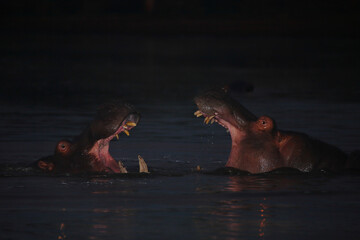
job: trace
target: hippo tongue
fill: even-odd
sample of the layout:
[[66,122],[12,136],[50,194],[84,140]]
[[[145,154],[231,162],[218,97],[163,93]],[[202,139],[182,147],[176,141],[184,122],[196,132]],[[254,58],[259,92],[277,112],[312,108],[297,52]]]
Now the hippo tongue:
[[117,163],[114,158],[110,155],[109,150],[109,144],[112,139],[118,134],[118,130],[116,133],[104,139],[100,139],[96,141],[92,148],[90,149],[89,153],[95,157],[98,166],[100,165],[99,171],[103,171],[113,173],[127,173],[127,171],[125,167],[124,168],[121,162]]
[[109,150],[109,141],[106,139],[103,140],[99,140],[99,147],[98,151],[99,155],[99,159],[103,165],[106,169],[106,171],[108,171],[116,173],[127,173],[126,168],[122,166],[122,164],[121,162],[117,163],[114,158],[110,155]]
[[90,150],[89,153],[94,155],[98,165],[100,165],[100,171],[104,171],[114,173],[127,173],[126,169],[120,161],[117,163],[114,158],[110,155],[109,150],[109,144],[111,140],[115,137],[118,139],[118,134],[122,132],[129,136],[129,130],[136,126],[136,123],[131,121],[124,120],[123,122],[115,133],[106,138],[97,140],[94,145]]

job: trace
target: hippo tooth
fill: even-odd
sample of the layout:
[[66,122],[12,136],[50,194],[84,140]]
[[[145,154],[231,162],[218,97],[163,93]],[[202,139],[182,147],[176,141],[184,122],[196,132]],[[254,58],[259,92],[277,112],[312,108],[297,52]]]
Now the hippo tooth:
[[209,117],[205,117],[204,122],[206,125],[207,123],[208,125]]
[[215,120],[213,117],[211,120],[211,124],[213,124]]
[[203,115],[200,111],[200,110],[197,111],[193,114],[197,117],[199,117]]
[[139,166],[139,172],[142,173],[149,173],[147,165],[144,159],[139,155],[138,154]]
[[128,136],[130,135],[128,130],[124,129],[124,133]]
[[118,164],[120,169],[120,173],[128,173],[127,170],[124,166],[121,161],[118,161]]
[[208,124],[211,120],[213,124],[213,121],[212,121],[214,118],[214,116],[209,116],[211,117],[206,117],[205,120],[206,125],[207,124]]
[[118,134],[114,135],[116,136],[117,140],[119,140],[119,138]]
[[135,122],[129,121],[128,122],[127,121],[125,125],[127,126],[130,126],[135,127],[137,124]]

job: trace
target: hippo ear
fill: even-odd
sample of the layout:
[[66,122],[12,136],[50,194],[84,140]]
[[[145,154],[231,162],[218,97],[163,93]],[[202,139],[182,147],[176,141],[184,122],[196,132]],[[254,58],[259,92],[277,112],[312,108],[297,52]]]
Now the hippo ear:
[[270,117],[266,116],[263,116],[259,117],[256,123],[259,130],[265,131],[269,131],[269,132],[273,130],[274,128],[274,122]]
[[40,160],[39,160],[37,164],[37,166],[41,169],[45,171],[50,172],[54,169],[54,165],[53,163]]

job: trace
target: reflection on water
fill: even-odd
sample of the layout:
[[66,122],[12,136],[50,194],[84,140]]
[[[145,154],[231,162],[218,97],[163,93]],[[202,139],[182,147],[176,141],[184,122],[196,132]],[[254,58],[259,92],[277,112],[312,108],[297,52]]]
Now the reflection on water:
[[265,204],[266,198],[264,198],[264,203],[261,203],[259,204],[260,208],[260,217],[261,219],[259,227],[259,237],[263,237],[265,234],[265,226],[268,224],[266,223],[268,215],[266,210],[270,207]]
[[[245,177],[241,178],[237,177],[229,177],[228,185],[225,190],[233,192],[240,192],[247,189],[257,189],[262,188],[260,189],[269,188],[279,187],[279,185],[274,183],[270,184],[266,180],[266,178],[253,177],[249,176],[250,177]],[[267,220],[271,217],[268,213],[268,209],[269,207],[266,203],[267,198],[265,196],[259,204],[258,203],[258,208],[253,209],[258,213],[260,221],[259,225],[258,232],[259,237],[263,237],[265,234],[265,227],[267,224]],[[229,209],[237,209],[241,207],[236,205],[236,201],[227,201],[225,203],[230,205]],[[287,179],[282,179],[280,182],[282,183],[287,181]],[[231,225],[231,231],[235,230]],[[268,189],[266,190],[272,190]]]
[[[226,186],[224,186],[224,190],[232,192],[251,191],[268,191],[283,190],[290,191],[295,186],[302,183],[303,179],[297,177],[291,176],[277,176],[275,175],[270,178],[266,176],[256,175],[258,176],[242,176],[241,178],[236,176],[230,176]],[[291,175],[291,173],[288,174]]]
[[[350,229],[352,236],[359,230],[351,227],[360,219],[356,210],[360,203],[358,187],[360,180],[359,176],[345,176],[331,177],[318,175],[312,176],[299,175],[295,176],[217,176],[194,173],[181,176],[160,176],[149,178],[139,178],[113,179],[109,181],[89,181],[83,178],[29,177],[0,179],[0,189],[1,193],[0,204],[0,230],[5,238],[24,239],[30,232],[38,239],[147,239],[226,239],[282,239],[291,236],[295,239],[318,238],[337,239],[339,230],[343,234]],[[321,226],[315,226],[312,222],[321,222]]]
[[59,235],[57,239],[62,240],[62,239],[66,239],[65,231],[64,230],[65,224],[63,223],[61,223],[59,229]]
[[[239,194],[239,197],[219,201],[213,206],[207,209],[201,207],[197,210],[201,215],[208,216],[206,221],[204,217],[200,222],[198,218],[195,218],[195,223],[198,227],[199,231],[202,231],[204,235],[221,235],[223,239],[227,239],[232,240],[240,237],[249,238],[264,237],[266,233],[268,223],[271,219],[270,211],[270,207],[267,203],[267,197],[255,197],[249,201],[246,191],[250,189],[252,190],[263,191],[264,188],[273,187],[272,184],[266,184],[263,179],[253,176],[246,176],[242,177],[229,177],[222,191]],[[258,186],[254,187],[255,183],[262,186],[262,188]],[[242,198],[240,197],[243,191],[245,191]]]
[[204,213],[202,208],[199,209],[201,215],[208,217],[200,218],[198,217],[193,220],[200,233],[205,236],[221,236],[222,239],[239,239],[239,237],[250,238],[262,237],[266,234],[267,224],[270,221],[271,217],[268,213],[269,206],[266,203],[266,198],[252,200],[256,203],[251,203],[237,199],[233,199],[217,202],[216,206],[215,206]]

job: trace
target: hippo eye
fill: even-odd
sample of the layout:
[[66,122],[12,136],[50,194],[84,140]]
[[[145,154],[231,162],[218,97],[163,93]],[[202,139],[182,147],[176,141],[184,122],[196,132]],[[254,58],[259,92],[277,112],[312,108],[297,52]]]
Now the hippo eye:
[[67,141],[60,141],[56,147],[55,152],[57,152],[61,154],[68,154],[71,146],[71,143]]
[[263,120],[262,123],[264,126],[266,123],[266,121]]

